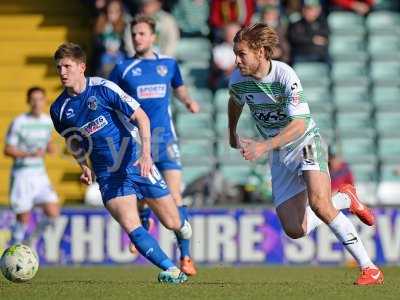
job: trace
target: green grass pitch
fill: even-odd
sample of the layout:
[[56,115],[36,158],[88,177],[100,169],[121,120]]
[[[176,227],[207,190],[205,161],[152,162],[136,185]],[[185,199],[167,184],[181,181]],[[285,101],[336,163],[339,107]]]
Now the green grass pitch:
[[1,277],[0,282],[0,299],[38,299],[45,300],[66,299],[70,300],[77,299],[135,299],[204,299],[208,300],[223,299],[291,299],[295,300],[306,299],[338,300],[373,299],[377,300],[386,299],[400,299],[400,267],[392,267],[384,268],[385,278],[385,284],[381,286],[367,287],[357,287],[352,284],[358,274],[358,270],[354,268],[292,267],[214,267],[200,268],[198,276],[191,278],[184,285],[167,285],[157,283],[156,279],[158,272],[156,268],[130,266],[132,267],[79,267],[41,268],[35,278],[30,282],[22,284],[14,284]]

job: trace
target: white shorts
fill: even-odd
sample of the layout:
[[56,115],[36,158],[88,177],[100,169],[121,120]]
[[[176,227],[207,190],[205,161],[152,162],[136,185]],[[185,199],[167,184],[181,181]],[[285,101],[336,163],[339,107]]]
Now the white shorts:
[[312,170],[316,170],[325,172],[329,172],[327,160],[327,152],[326,145],[322,143],[320,135],[316,135],[303,144],[302,143],[296,151],[294,156],[292,151],[290,161],[285,160],[286,155],[285,150],[277,150],[270,153],[270,159],[272,182],[272,191],[275,208],[276,207],[303,191],[306,190],[306,185],[302,176],[302,171]]
[[12,175],[10,185],[10,203],[12,209],[16,214],[30,211],[35,205],[47,203],[55,203],[58,201],[58,197],[52,186],[46,172],[24,172],[23,170],[19,170]]

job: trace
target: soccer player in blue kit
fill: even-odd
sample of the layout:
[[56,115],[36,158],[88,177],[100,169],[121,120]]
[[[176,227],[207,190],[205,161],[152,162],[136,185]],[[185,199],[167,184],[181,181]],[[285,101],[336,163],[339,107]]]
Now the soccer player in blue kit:
[[[150,119],[152,135],[152,157],[155,164],[162,174],[178,207],[182,222],[187,222],[187,207],[182,205],[181,188],[181,167],[177,139],[171,118],[170,105],[171,87],[175,95],[186,107],[190,112],[195,113],[199,111],[199,104],[191,98],[186,87],[183,82],[176,59],[158,54],[152,49],[156,38],[155,31],[155,21],[149,17],[137,15],[131,23],[133,45],[136,53],[134,57],[117,64],[109,78],[120,86],[124,91],[137,100]],[[187,274],[192,276],[196,274],[196,268],[190,257],[190,245],[188,240],[178,238],[178,243],[181,253],[181,270]],[[150,209],[142,206],[139,210],[143,226],[149,226]]]
[[[80,46],[72,43],[65,43],[58,48],[54,55],[60,80],[65,89],[51,106],[50,113],[55,128],[65,139],[70,150],[82,169],[81,181],[86,184],[92,183],[95,174],[97,178],[105,207],[127,233],[131,241],[142,255],[155,265],[162,269],[158,277],[159,282],[174,283],[181,283],[187,281],[187,275],[180,270],[166,255],[155,240],[141,225],[137,209],[137,199],[145,198],[150,199],[149,204],[160,220],[165,226],[184,238],[190,238],[191,229],[186,226],[182,226],[176,206],[163,179],[152,162],[150,146],[151,137],[149,119],[138,103],[115,84],[105,79],[97,77],[84,77],[86,57]],[[141,144],[141,156],[137,158],[135,131],[131,131],[130,121],[134,121],[139,129]],[[94,174],[88,164],[87,155],[90,159]]]

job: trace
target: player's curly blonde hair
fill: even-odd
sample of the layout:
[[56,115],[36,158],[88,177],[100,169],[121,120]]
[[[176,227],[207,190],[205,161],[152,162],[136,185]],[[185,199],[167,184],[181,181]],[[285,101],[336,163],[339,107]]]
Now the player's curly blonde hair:
[[255,23],[255,24],[247,26],[243,28],[237,32],[234,38],[234,43],[238,43],[243,41],[247,42],[249,48],[253,50],[258,50],[264,47],[267,61],[271,59],[274,48],[276,48],[279,42],[278,36],[274,29],[262,23]]

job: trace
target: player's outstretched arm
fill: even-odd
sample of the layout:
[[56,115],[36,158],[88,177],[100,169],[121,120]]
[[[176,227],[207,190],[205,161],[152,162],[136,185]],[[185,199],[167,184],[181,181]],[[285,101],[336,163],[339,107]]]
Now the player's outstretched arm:
[[236,129],[237,131],[237,126],[243,107],[239,105],[234,101],[232,97],[229,98],[228,107],[228,118],[229,138],[230,146],[233,148],[240,148],[239,136],[237,134]]
[[306,123],[305,119],[298,118],[291,121],[279,134],[272,138],[262,141],[257,141],[250,139],[242,139],[240,140],[242,148],[241,152],[244,158],[251,161],[257,159],[264,154],[268,152],[279,148],[293,141],[302,135],[303,135],[306,130]]
[[188,111],[192,112],[193,113],[197,113],[200,111],[200,107],[198,103],[193,99],[190,97],[189,92],[186,86],[184,85],[182,85],[174,89],[174,93],[178,100],[184,104]]
[[139,107],[135,111],[131,118],[132,120],[136,120],[137,124],[138,124],[141,141],[142,149],[141,155],[140,159],[136,162],[140,167],[141,172],[141,176],[146,176],[146,177],[150,174],[153,164],[151,156],[151,142],[150,123],[149,119],[145,112]]

